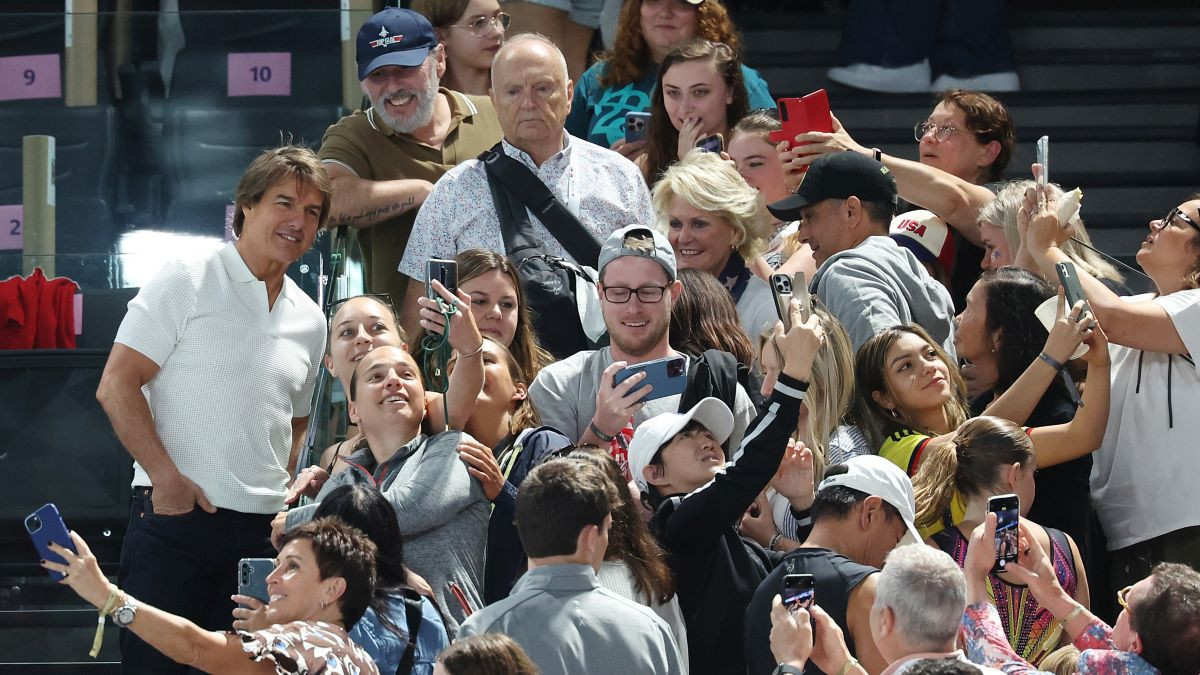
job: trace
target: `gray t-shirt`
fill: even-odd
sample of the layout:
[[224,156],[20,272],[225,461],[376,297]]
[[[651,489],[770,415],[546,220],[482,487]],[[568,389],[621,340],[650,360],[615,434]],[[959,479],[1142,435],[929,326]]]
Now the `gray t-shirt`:
[[[603,371],[614,362],[609,347],[591,351],[582,351],[542,369],[529,389],[530,396],[544,424],[558,429],[573,442],[577,442],[586,430],[596,411],[596,399]],[[758,413],[749,397],[739,383],[732,411],[734,415],[735,426],[727,448],[739,448],[745,430]],[[647,402],[634,416],[634,427],[647,419],[663,413],[677,412],[681,401],[680,394]],[[694,360],[684,355],[690,370]]]

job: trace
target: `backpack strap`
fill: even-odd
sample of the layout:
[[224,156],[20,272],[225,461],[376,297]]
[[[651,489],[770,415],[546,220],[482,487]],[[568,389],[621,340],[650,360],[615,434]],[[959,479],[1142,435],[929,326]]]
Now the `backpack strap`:
[[[601,246],[572,213],[556,198],[550,190],[528,167],[504,153],[502,141],[478,157],[483,162],[495,200],[496,184],[502,185],[515,200],[531,211],[580,265],[593,266],[597,264]],[[524,238],[541,245],[534,235],[527,217],[523,219]]]
[[421,596],[414,590],[404,587],[401,591],[404,599],[405,615],[408,634],[408,639],[396,672],[397,675],[410,675],[415,661],[415,652],[418,632],[421,626],[422,618]]

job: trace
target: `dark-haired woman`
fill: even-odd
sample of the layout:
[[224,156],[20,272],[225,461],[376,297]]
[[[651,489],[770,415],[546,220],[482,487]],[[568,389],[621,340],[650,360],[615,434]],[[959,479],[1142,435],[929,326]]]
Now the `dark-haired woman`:
[[[1000,395],[1012,387],[1026,371],[1032,369],[1028,376],[1040,378],[1037,382],[1026,381],[1030,391],[1046,391],[1040,398],[1030,397],[1026,407],[1019,411],[1005,411],[1005,417],[1025,426],[1038,427],[1069,423],[1076,413],[1078,393],[1041,354],[1059,364],[1066,364],[1077,345],[1068,330],[1057,330],[1052,339],[1040,321],[1033,319],[1035,308],[1054,295],[1054,289],[1037,275],[1025,269],[1012,266],[986,271],[967,295],[964,311],[955,318],[955,346],[958,356],[969,361],[986,380],[995,382],[994,388],[972,401],[972,411],[979,414]],[[1030,509],[1031,520],[1066,532],[1087,553],[1087,534],[1090,511],[1089,484],[1093,457],[1088,454],[1055,466],[1042,468],[1036,476],[1038,500]],[[1071,324],[1063,320],[1059,325],[1069,328]]]
[[444,622],[435,605],[406,584],[407,572],[404,566],[402,538],[394,508],[378,490],[362,485],[345,485],[330,492],[315,511],[315,518],[334,517],[363,532],[377,547],[376,567],[377,573],[375,593],[366,612],[350,632],[351,639],[368,653],[383,673],[410,672],[416,675],[431,675],[436,657],[449,643]]
[[499,633],[484,633],[455,641],[452,645],[445,649],[439,657],[434,671],[435,675],[539,675],[538,668],[519,645],[506,635]]
[[[645,142],[625,143],[625,113],[649,111],[660,65],[674,46],[690,38],[697,37],[728,45],[736,51],[741,51],[741,40],[722,0],[705,0],[696,4],[685,0],[631,0],[625,2],[620,15],[614,47],[580,77],[576,84],[572,109],[566,121],[567,132],[602,146],[611,148],[632,159],[645,151]],[[767,84],[757,72],[742,65],[741,70],[751,108],[774,108],[775,102],[768,91]]]
[[668,624],[678,646],[685,672],[688,668],[688,652],[687,631],[674,587],[674,581],[661,548],[651,535],[643,517],[640,506],[634,498],[620,468],[608,452],[596,446],[586,446],[574,450],[570,456],[596,465],[604,471],[620,496],[620,502],[614,510],[605,559],[597,573],[601,585],[629,600],[649,607]]

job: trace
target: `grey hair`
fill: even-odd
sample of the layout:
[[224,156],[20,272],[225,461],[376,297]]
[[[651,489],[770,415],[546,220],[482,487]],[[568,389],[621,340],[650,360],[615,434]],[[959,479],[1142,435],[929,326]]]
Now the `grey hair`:
[[511,37],[506,37],[502,45],[493,58],[490,73],[491,80],[495,82],[495,67],[505,53],[512,47],[521,43],[533,41],[544,44],[555,54],[560,65],[564,83],[570,82],[569,73],[565,57],[558,46],[549,38],[542,34],[534,32],[527,32],[517,34]]
[[941,550],[922,544],[910,544],[895,548],[888,555],[876,585],[875,608],[891,608],[897,628],[906,645],[917,651],[943,652],[955,641],[966,603],[966,587],[963,572],[951,557]]

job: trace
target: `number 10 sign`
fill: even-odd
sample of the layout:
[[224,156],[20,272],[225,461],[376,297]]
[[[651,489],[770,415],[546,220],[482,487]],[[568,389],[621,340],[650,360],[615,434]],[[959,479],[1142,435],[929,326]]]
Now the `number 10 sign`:
[[228,53],[227,92],[228,97],[247,96],[291,96],[291,52],[258,52],[256,53]]

